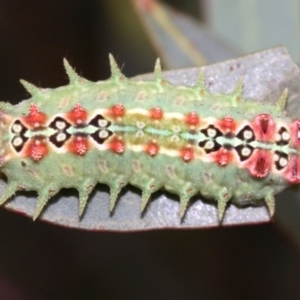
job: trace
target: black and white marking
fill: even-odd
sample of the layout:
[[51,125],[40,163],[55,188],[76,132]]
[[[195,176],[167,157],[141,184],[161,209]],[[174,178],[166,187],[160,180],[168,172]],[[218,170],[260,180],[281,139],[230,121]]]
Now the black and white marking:
[[28,139],[25,135],[28,130],[28,128],[24,125],[22,124],[20,120],[16,120],[13,124],[11,128],[11,130],[14,135],[14,136],[11,142],[14,149],[18,152],[22,151],[23,148],[25,144]]
[[57,147],[59,148],[63,146],[65,142],[69,139],[71,135],[67,132],[67,130],[71,125],[65,120],[61,117],[57,117],[50,123],[49,127],[57,131],[57,132],[49,137],[49,141]]

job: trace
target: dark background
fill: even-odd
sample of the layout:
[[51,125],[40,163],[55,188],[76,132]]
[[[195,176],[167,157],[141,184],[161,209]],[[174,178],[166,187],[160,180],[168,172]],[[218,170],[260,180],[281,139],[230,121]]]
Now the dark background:
[[[282,232],[272,223],[262,225],[179,231],[165,230],[135,233],[112,233],[76,231],[32,220],[1,209],[0,214],[0,299],[276,299],[300,299],[300,252],[288,235]],[[67,78],[62,65],[62,58],[66,56],[79,73],[91,80],[106,79],[109,75],[108,52],[113,53],[126,75],[130,76],[152,71],[155,55],[151,46],[127,1],[33,0],[28,1],[14,0],[1,0],[0,5],[0,99],[15,103],[29,96],[17,80],[21,77],[41,87],[54,87],[67,84]]]

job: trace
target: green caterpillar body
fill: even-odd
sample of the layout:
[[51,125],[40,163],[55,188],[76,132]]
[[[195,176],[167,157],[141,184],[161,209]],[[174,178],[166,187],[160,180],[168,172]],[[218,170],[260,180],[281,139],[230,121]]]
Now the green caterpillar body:
[[110,209],[113,210],[119,193],[124,186],[131,184],[142,190],[141,211],[145,208],[152,193],[162,188],[180,196],[180,217],[183,218],[190,198],[200,192],[204,197],[217,200],[219,220],[221,220],[229,199],[239,205],[259,203],[264,198],[272,216],[274,212],[274,195],[291,185],[300,183],[300,121],[290,119],[284,111],[287,97],[286,90],[275,104],[261,103],[242,99],[242,81],[238,82],[236,89],[230,94],[209,94],[204,83],[204,73],[200,74],[198,83],[194,87],[174,86],[164,80],[158,60],[155,67],[155,78],[151,81],[133,81],[125,77],[118,68],[112,56],[110,56],[112,76],[107,81],[91,82],[79,77],[65,60],[65,67],[70,80],[70,85],[53,89],[40,89],[26,82],[21,81],[32,97],[14,106],[3,102],[0,103],[0,157],[1,171],[6,175],[8,184],[0,199],[0,204],[5,203],[17,190],[33,190],[39,192],[34,219],[40,215],[48,200],[63,188],[76,188],[79,192],[79,216],[83,214],[90,193],[98,182],[106,184],[110,187]]

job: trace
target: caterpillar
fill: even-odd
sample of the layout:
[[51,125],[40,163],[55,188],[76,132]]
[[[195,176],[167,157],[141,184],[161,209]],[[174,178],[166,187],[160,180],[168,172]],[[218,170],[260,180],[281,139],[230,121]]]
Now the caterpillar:
[[89,195],[99,181],[110,187],[110,211],[114,210],[120,190],[129,183],[142,190],[141,203],[141,213],[145,210],[151,194],[162,188],[180,197],[180,219],[184,218],[190,198],[200,193],[203,197],[217,201],[218,217],[221,222],[227,204],[230,200],[237,205],[258,204],[263,198],[272,216],[275,209],[274,195],[289,187],[300,183],[300,120],[290,118],[286,112],[287,88],[274,104],[246,100],[242,98],[243,84],[241,79],[233,92],[228,94],[212,94],[206,89],[204,69],[199,75],[198,81],[193,87],[172,85],[164,79],[159,59],[155,64],[153,81],[134,81],[125,77],[117,65],[112,55],[109,55],[111,77],[105,81],[91,82],[79,76],[65,59],[64,64],[70,83],[66,86],[50,89],[39,88],[24,80],[20,81],[32,97],[15,105],[0,101],[0,168],[7,178],[7,186],[0,198],[0,206],[19,190],[38,191],[38,197],[33,219],[38,219],[49,199],[63,188],[76,188],[79,193],[79,216],[83,215]]

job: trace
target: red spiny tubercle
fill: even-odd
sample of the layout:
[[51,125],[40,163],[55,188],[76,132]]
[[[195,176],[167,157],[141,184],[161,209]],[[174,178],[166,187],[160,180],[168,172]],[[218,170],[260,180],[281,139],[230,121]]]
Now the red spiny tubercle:
[[39,110],[39,109],[35,104],[31,103],[29,109],[29,114],[25,117],[23,119],[27,125],[31,126],[32,127],[36,127],[40,126],[44,124],[46,120],[46,115]]
[[292,155],[289,160],[289,163],[287,167],[287,171],[285,172],[285,176],[286,180],[292,184],[299,184],[300,182],[300,158],[295,155]]
[[67,116],[73,124],[80,124],[86,122],[87,117],[87,113],[85,109],[84,109],[78,102],[73,109],[68,113],[67,112]]
[[42,159],[43,157],[47,155],[48,151],[48,148],[46,142],[42,140],[32,139],[25,149],[26,156],[27,156],[31,157],[34,161],[38,161]]
[[163,111],[160,107],[156,106],[158,107],[155,107],[151,109],[150,108],[149,114],[150,112],[150,117],[155,120],[161,120],[163,117]]
[[149,155],[151,156],[155,156],[159,151],[159,145],[158,147],[157,143],[153,142],[149,143],[148,143],[145,148],[145,152]]
[[89,149],[89,145],[87,137],[81,136],[74,136],[70,142],[68,147],[71,152],[77,155],[83,156]]
[[191,126],[195,126],[199,125],[200,121],[200,119],[198,115],[197,116],[196,112],[191,112],[187,114],[185,120],[187,124]]
[[194,157],[194,152],[190,147],[187,147],[183,148],[180,152],[180,156],[181,156],[183,160],[187,162],[193,159]]
[[112,152],[114,152],[120,154],[124,152],[125,150],[125,145],[123,141],[117,138],[114,138],[111,142],[110,140],[109,147]]
[[231,116],[226,116],[218,122],[218,126],[225,134],[228,133],[233,133],[236,129],[237,126],[235,122]]
[[260,115],[256,116],[253,122],[253,128],[257,136],[258,140],[266,142],[270,142],[274,140],[276,125],[275,123],[269,114],[258,114]]
[[296,120],[290,124],[291,136],[291,145],[296,148],[299,149],[300,147],[300,120]]
[[109,115],[114,118],[116,118],[123,117],[125,114],[125,109],[122,103],[117,103],[119,104],[116,104],[109,109]]
[[223,148],[216,152],[217,153],[212,154],[215,162],[221,166],[221,167],[225,167],[226,165],[232,161],[233,157],[232,151]]
[[256,149],[254,153],[252,155],[250,159],[250,161],[248,161],[247,166],[251,175],[254,177],[259,178],[263,178],[267,176],[270,173],[272,165],[272,154],[269,150]]

